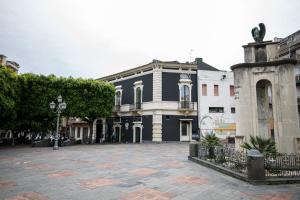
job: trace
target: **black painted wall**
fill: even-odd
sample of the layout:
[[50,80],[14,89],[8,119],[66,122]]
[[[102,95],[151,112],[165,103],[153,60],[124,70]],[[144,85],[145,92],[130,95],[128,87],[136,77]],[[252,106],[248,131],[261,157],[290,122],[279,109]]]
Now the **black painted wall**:
[[152,125],[153,119],[152,115],[145,115],[142,120],[143,122],[143,140],[148,141],[152,141]]
[[[178,73],[173,73],[163,72],[162,75],[162,100],[165,101],[179,101],[179,89],[178,85],[180,78],[180,74]],[[195,74],[191,74],[191,78],[193,86],[192,87],[192,100],[193,102],[197,102],[197,75]]]
[[180,141],[180,119],[193,119],[192,124],[192,133],[196,133],[198,128],[198,120],[197,116],[189,116],[167,115],[163,115],[162,118],[162,140],[165,141]]
[[[133,141],[133,116],[122,116],[121,119],[121,127],[122,125],[121,132],[121,142],[126,143],[124,142],[132,143]],[[143,136],[142,140],[148,141],[152,141],[152,115],[144,115],[146,116],[142,116],[143,132]],[[107,121],[106,137],[106,141],[110,141],[111,135],[113,131],[113,118],[107,118],[106,123]],[[128,121],[129,125],[128,130],[126,130],[125,125]]]
[[147,102],[152,101],[153,97],[153,73],[149,74],[133,78],[117,82],[114,83],[115,86],[120,85],[122,85],[123,92],[122,93],[122,104],[133,104],[134,102],[134,82],[139,81],[143,81],[143,102]]

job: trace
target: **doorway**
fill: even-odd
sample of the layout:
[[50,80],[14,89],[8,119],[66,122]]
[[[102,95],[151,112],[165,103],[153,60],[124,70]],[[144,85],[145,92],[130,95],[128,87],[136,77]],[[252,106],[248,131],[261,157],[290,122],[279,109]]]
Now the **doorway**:
[[142,125],[135,125],[137,126],[133,126],[133,143],[142,143]]
[[190,141],[191,139],[191,129],[192,131],[191,121],[181,121],[180,124],[180,141]]

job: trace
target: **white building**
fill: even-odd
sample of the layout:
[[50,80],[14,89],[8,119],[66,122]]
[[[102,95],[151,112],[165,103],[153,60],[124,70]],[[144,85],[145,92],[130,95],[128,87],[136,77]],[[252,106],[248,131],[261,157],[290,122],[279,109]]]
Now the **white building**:
[[235,135],[236,130],[235,121],[234,85],[233,76],[233,72],[222,71],[209,69],[210,70],[198,68],[197,79],[198,77],[198,118],[199,128],[203,136],[209,133],[215,133],[219,138],[224,139],[228,139],[228,142],[233,142]]

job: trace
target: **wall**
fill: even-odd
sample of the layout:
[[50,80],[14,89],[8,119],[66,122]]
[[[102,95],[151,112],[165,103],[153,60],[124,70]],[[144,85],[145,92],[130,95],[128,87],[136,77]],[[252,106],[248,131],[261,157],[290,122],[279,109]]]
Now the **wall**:
[[[162,75],[162,100],[165,101],[179,101],[179,89],[178,85],[180,78],[180,73],[175,73],[163,72]],[[192,87],[192,101],[195,102],[197,101],[197,75],[195,74],[191,74],[191,78],[193,86]],[[187,71],[186,71],[187,73],[189,72]]]
[[[202,119],[201,127],[201,131],[204,135],[208,133],[215,132],[217,136],[224,139],[228,136],[235,136],[235,130],[232,130],[235,126],[235,113],[231,113],[231,108],[235,107],[235,103],[234,96],[230,96],[230,86],[234,85],[233,76],[233,72],[219,71],[214,71],[198,70],[198,104],[199,124]],[[209,113],[209,107],[224,107],[224,113]],[[207,84],[207,96],[202,96],[202,84]],[[214,85],[219,85],[219,96],[214,96]],[[210,116],[204,119],[203,118],[204,116]],[[222,78],[224,74],[227,78]],[[225,130],[223,131],[215,131],[217,130]],[[229,128],[232,128],[230,131]]]
[[[163,141],[180,141],[180,119],[192,119],[192,132],[196,133],[197,131],[198,126],[197,125],[198,121],[197,116],[191,116],[167,115],[163,115],[162,118],[162,137]],[[169,119],[167,119],[167,116],[169,116]]]
[[152,95],[153,85],[153,73],[145,75],[137,77],[136,77],[121,81],[117,82],[114,82],[114,85],[117,86],[121,85],[123,90],[122,93],[122,104],[133,104],[134,102],[134,82],[142,80],[143,82],[143,95],[142,93],[143,98],[143,102],[147,102],[152,101],[153,97]]

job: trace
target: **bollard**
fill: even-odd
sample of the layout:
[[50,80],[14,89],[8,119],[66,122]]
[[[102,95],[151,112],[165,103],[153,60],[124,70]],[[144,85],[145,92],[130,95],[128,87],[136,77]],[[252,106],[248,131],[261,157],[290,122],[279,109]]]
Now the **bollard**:
[[189,156],[192,157],[198,157],[198,143],[190,143],[189,146]]
[[247,165],[248,179],[253,180],[264,180],[265,178],[265,174],[264,159],[264,155],[259,152],[258,150],[252,149],[248,151],[247,158]]

